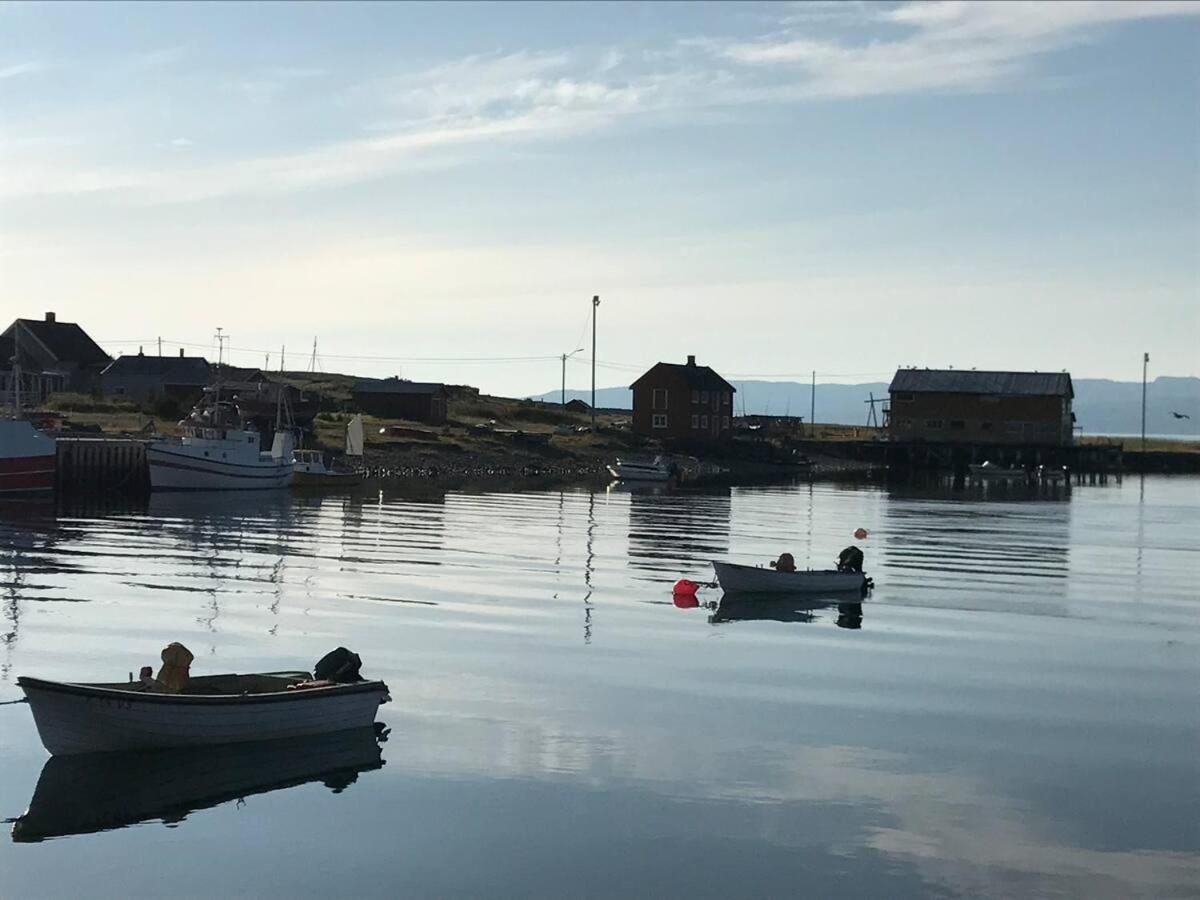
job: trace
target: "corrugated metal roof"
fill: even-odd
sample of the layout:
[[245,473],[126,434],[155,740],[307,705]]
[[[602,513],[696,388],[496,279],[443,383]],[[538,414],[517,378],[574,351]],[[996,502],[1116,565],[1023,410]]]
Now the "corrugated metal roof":
[[890,392],[921,393],[948,393],[1059,396],[1073,397],[1073,388],[1070,375],[1064,372],[1056,373],[956,370],[901,369],[896,372],[889,388]]
[[431,394],[445,392],[445,385],[441,383],[423,383],[407,381],[396,379],[382,379],[380,380],[366,380],[354,383],[351,393],[401,394]]

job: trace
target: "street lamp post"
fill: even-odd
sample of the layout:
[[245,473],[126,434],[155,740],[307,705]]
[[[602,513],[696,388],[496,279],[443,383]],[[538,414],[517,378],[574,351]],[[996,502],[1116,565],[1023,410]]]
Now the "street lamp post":
[[591,400],[591,421],[592,431],[595,432],[596,422],[596,380],[595,376],[596,366],[596,321],[597,309],[600,304],[600,299],[598,295],[594,295],[593,300],[592,357],[592,377]]
[[565,409],[565,379],[566,363],[567,359],[576,354],[584,351],[585,348],[579,348],[569,353],[565,353],[561,355],[562,365],[562,379],[560,399],[560,405]]

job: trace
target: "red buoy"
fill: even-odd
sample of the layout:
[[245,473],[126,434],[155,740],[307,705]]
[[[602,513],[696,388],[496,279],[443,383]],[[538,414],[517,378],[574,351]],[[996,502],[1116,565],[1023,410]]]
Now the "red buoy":
[[699,584],[687,579],[681,579],[673,585],[673,595],[680,596],[695,596],[700,586]]
[[863,528],[859,527],[853,534],[855,538],[860,540],[864,539],[868,536],[868,532]]

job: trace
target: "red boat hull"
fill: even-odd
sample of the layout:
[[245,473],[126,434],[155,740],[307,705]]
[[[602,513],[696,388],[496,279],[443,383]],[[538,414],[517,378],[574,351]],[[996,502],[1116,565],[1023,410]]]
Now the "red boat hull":
[[0,494],[34,493],[54,490],[56,460],[55,456],[32,456],[26,457],[0,458]]

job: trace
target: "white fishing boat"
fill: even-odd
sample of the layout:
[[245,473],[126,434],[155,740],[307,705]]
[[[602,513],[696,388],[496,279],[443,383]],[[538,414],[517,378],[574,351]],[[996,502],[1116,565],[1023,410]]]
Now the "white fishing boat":
[[27,677],[17,678],[31,708],[43,745],[53,755],[277,740],[372,726],[378,707],[391,699],[383,681],[362,681],[297,689],[293,687],[311,678],[306,672],[191,677],[183,693],[164,693],[148,690],[140,683],[66,683]]
[[867,576],[861,572],[850,572],[835,570],[801,570],[793,572],[785,572],[770,568],[712,561],[719,585],[726,594],[757,594],[836,593],[852,591],[861,591],[870,584]]
[[672,476],[672,468],[657,455],[652,461],[645,461],[631,460],[618,458],[614,464],[606,467],[613,477],[623,481],[647,481],[664,482],[669,480]]
[[1001,466],[987,461],[981,464],[974,464],[967,466],[971,476],[984,480],[1023,480],[1027,478],[1026,470],[1019,468]]
[[53,490],[57,460],[56,441],[22,418],[21,405],[21,369],[19,359],[19,328],[13,330],[14,354],[12,361],[12,418],[0,419],[0,496],[45,493]]
[[294,438],[289,428],[276,430],[271,450],[264,452],[261,446],[261,434],[245,425],[236,403],[216,400],[207,405],[195,408],[186,420],[180,423],[181,437],[175,440],[160,440],[147,445],[146,452],[152,490],[256,490],[286,488],[292,483],[294,470],[293,452]]

